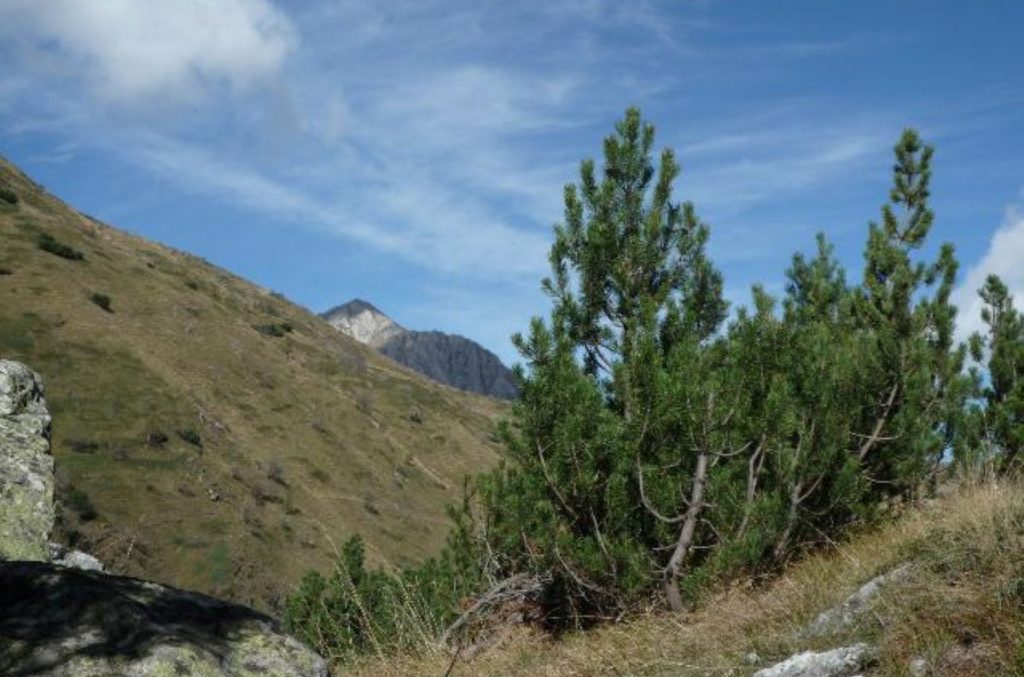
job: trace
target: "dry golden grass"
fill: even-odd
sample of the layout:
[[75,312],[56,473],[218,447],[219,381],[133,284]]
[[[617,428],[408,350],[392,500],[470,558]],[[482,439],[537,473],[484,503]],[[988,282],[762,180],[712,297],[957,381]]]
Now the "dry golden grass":
[[[878,661],[866,674],[906,675],[912,658],[924,657],[933,675],[1021,675],[1020,657],[1024,595],[1024,495],[1019,484],[984,483],[957,488],[941,498],[916,507],[884,528],[859,534],[827,551],[803,559],[767,583],[737,585],[712,596],[698,611],[678,616],[659,613],[555,641],[535,630],[514,627],[492,647],[467,660],[460,656],[452,668],[452,675],[744,675],[803,650],[821,650],[865,640],[879,647]],[[868,580],[907,561],[912,565],[910,579],[884,589],[869,613],[853,626],[819,638],[809,640],[801,631],[819,612],[837,605]],[[443,675],[453,661],[449,652],[435,649],[416,656],[402,656],[339,667],[339,673],[362,675]],[[757,653],[756,666],[746,657]]]
[[[88,496],[100,515],[93,521],[69,524],[111,569],[267,607],[287,593],[307,569],[328,570],[334,557],[330,543],[361,532],[374,561],[415,562],[438,550],[449,528],[443,506],[460,497],[462,479],[495,463],[499,451],[491,438],[494,421],[507,405],[434,384],[342,335],[310,312],[202,260],[108,227],[65,206],[0,158],[0,184],[17,192],[19,203],[0,202],[0,357],[24,361],[43,375],[54,420],[53,439],[59,472]],[[66,259],[36,246],[43,235],[84,254],[81,260]],[[110,297],[110,313],[95,304],[93,294]],[[147,445],[147,437],[158,430],[168,441]],[[191,430],[199,434],[203,447],[187,442]]]

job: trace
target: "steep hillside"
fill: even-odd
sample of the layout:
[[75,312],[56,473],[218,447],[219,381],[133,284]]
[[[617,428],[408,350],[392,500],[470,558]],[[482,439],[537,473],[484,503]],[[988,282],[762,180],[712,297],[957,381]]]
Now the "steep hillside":
[[460,389],[505,399],[515,398],[517,391],[512,373],[497,356],[475,342],[462,336],[435,331],[416,331],[407,329],[398,324],[371,304],[360,299],[355,299],[321,314],[326,321],[341,331],[361,342],[375,348],[392,359],[434,380]]
[[46,193],[7,162],[0,159],[0,356],[25,362],[43,375],[53,416],[53,446],[58,466],[65,538],[80,541],[112,569],[261,606],[271,606],[311,567],[326,569],[333,560],[334,545],[353,532],[362,533],[376,561],[409,562],[430,554],[443,542],[447,525],[443,505],[459,496],[463,476],[493,465],[498,455],[490,434],[502,404],[431,383],[342,334],[308,311],[190,255],[126,234],[78,213]]

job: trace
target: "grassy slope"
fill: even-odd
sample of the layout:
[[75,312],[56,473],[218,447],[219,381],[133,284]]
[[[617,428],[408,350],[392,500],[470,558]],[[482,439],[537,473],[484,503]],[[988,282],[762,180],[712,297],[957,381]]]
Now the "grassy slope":
[[[446,530],[444,505],[459,496],[462,477],[496,462],[492,422],[505,410],[503,404],[433,384],[342,335],[304,309],[196,258],[108,227],[65,206],[0,158],[0,186],[12,187],[21,200],[14,206],[0,199],[0,356],[25,361],[43,375],[54,420],[53,439],[65,500],[84,491],[100,516],[88,522],[66,509],[68,533],[79,532],[92,550],[114,570],[269,606],[310,567],[327,568],[337,542],[355,531],[364,534],[372,556],[397,563],[421,559],[442,544]],[[84,253],[84,260],[72,262],[36,247],[41,232]],[[281,338],[264,335],[253,326],[288,322],[295,329]],[[184,440],[177,432],[193,429],[201,435],[202,449]],[[89,300],[94,292],[110,296],[112,313]],[[146,444],[154,430],[171,438],[163,445]]]
[[[924,658],[928,675],[1024,675],[1024,486],[1009,483],[962,487],[937,500],[908,512],[903,518],[879,530],[858,535],[825,553],[810,556],[763,585],[742,584],[715,594],[696,612],[678,616],[655,613],[637,620],[556,641],[524,628],[510,629],[496,647],[455,663],[451,675],[491,674],[498,675],[745,675],[804,650],[825,650],[865,640],[879,648],[877,661],[864,675],[907,675],[913,658]],[[854,626],[815,640],[801,636],[801,630],[823,610],[837,605],[865,582],[904,563],[912,564],[908,580],[884,589],[871,608]],[[355,674],[378,675],[443,674],[452,660],[446,652],[371,661],[349,668]]]

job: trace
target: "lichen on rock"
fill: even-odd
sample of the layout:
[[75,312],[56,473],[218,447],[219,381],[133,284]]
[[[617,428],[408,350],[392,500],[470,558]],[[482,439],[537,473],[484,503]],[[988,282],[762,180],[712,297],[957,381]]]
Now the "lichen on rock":
[[279,631],[273,619],[251,609],[205,596],[132,578],[37,562],[11,562],[0,564],[0,674],[28,674],[55,677],[87,675],[130,675],[142,677],[169,675],[278,675],[284,677],[327,676],[326,662],[299,641]]
[[49,557],[48,537],[53,529],[55,516],[53,503],[54,465],[49,442],[50,417],[47,411],[40,377],[27,367],[17,362],[0,359],[0,560],[20,560],[47,561]]

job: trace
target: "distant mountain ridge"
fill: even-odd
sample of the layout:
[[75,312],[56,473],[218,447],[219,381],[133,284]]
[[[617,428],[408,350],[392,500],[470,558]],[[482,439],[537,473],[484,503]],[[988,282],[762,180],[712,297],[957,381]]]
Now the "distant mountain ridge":
[[505,399],[516,398],[517,390],[512,373],[495,354],[468,338],[436,331],[418,331],[406,329],[368,302],[361,299],[354,299],[322,313],[323,318],[337,329],[402,364],[432,379],[459,389]]

